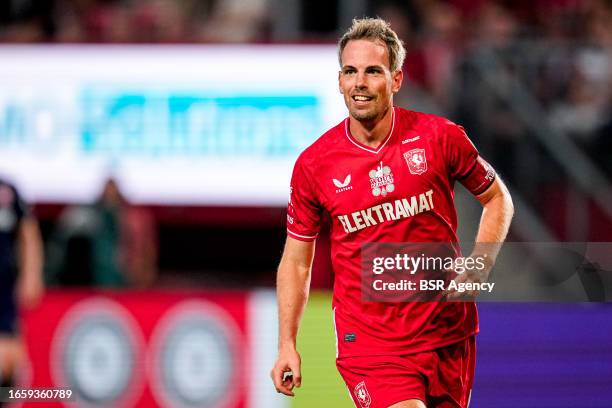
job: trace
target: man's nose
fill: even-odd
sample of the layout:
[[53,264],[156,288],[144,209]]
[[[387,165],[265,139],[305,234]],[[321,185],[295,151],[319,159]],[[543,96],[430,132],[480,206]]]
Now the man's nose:
[[365,73],[361,72],[358,72],[356,75],[356,80],[355,84],[356,88],[361,89],[366,89],[367,87],[367,82]]

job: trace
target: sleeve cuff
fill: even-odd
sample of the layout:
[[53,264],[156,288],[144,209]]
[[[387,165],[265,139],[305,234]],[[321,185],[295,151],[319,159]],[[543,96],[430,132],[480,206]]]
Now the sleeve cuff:
[[473,196],[478,196],[484,192],[492,185],[495,180],[497,176],[495,173],[492,178],[489,181],[488,179],[484,181],[481,185],[472,191]]
[[312,235],[306,235],[298,234],[294,232],[287,228],[287,232],[289,236],[293,238],[301,241],[310,242],[315,240],[318,234]]

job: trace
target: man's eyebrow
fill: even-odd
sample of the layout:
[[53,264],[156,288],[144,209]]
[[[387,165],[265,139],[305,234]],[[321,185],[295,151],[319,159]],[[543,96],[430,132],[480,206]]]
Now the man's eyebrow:
[[[370,65],[365,68],[366,69],[377,69],[384,70],[384,66],[382,65]],[[353,66],[348,64],[341,67],[341,70],[349,69],[357,69]]]

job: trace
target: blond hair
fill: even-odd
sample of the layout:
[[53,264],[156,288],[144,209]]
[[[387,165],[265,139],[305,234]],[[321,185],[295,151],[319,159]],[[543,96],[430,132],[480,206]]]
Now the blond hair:
[[354,19],[351,27],[343,34],[338,43],[338,58],[341,67],[342,65],[342,53],[348,42],[352,40],[359,40],[363,39],[373,41],[381,40],[386,46],[388,51],[390,70],[394,72],[402,69],[406,53],[403,43],[392,29],[387,21],[379,18],[364,18],[362,19]]

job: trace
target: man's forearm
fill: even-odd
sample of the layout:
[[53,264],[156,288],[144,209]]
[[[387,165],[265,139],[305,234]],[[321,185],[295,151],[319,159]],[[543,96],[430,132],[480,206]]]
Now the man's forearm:
[[33,219],[29,218],[24,220],[20,232],[19,259],[20,257],[20,274],[22,279],[42,279],[43,254],[42,241],[37,222]]
[[[495,263],[498,254],[507,235],[514,210],[512,200],[508,191],[502,181],[498,178],[491,187],[477,198],[483,206],[483,212],[480,222],[472,257],[479,258],[484,262],[486,267],[482,269],[474,269],[467,273],[462,273],[457,275],[454,280],[459,283],[464,282],[483,282],[487,281],[491,269]],[[454,290],[449,290],[447,300],[453,300],[467,297],[471,299],[478,295],[479,290],[469,290],[461,293]]]
[[298,329],[308,298],[310,281],[310,268],[301,268],[281,263],[278,271],[277,280],[277,294],[279,309],[279,348],[288,347],[295,348]]
[[[301,361],[300,356],[296,349],[296,339],[301,318],[305,308],[308,297],[310,281],[310,274],[314,252],[314,242],[305,242],[288,237],[278,271],[277,278],[277,295],[279,310],[279,350],[277,359],[271,372],[271,376],[277,391],[289,396],[294,396],[293,388],[301,386]],[[290,372],[291,374],[289,379],[284,376]]]
[[278,271],[277,278],[277,295],[279,311],[279,348],[287,347],[295,348],[298,329],[303,312],[308,298],[312,263],[315,246],[314,242],[303,242],[288,237]]
[[506,238],[514,212],[514,208],[510,194],[502,181],[498,179],[490,192],[479,198],[483,206],[483,210],[476,239],[476,246],[473,252],[481,254],[487,254],[491,261],[494,262],[501,247]]
[[484,206],[477,235],[476,242],[493,243],[500,243],[504,241],[507,235],[512,217],[514,212],[512,202],[504,196],[494,198]]

